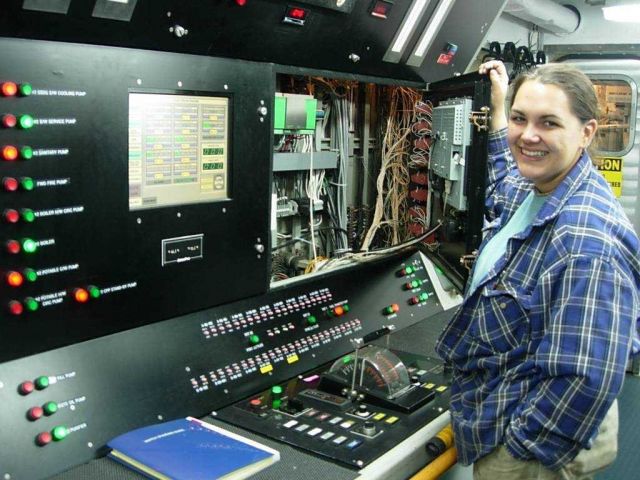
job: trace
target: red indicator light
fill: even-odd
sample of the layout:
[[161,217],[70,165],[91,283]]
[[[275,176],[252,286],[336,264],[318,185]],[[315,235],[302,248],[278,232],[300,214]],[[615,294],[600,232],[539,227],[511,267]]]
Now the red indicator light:
[[18,157],[18,149],[14,146],[11,145],[7,145],[2,148],[2,158],[5,160],[9,161],[13,161],[17,159]]
[[21,395],[27,395],[33,392],[35,388],[35,386],[33,382],[29,381],[24,381],[19,385],[18,390]]
[[39,406],[35,406],[35,407],[30,408],[27,413],[28,420],[35,421],[37,420],[43,416],[44,412],[43,408]]
[[15,116],[11,114],[4,114],[2,117],[2,126],[5,128],[12,128],[16,126],[17,120]]
[[24,309],[21,303],[15,300],[11,300],[8,304],[8,308],[10,313],[17,316],[22,314]]
[[304,20],[306,16],[306,12],[304,9],[300,8],[292,7],[294,8],[289,8],[289,9],[286,16],[292,18],[299,20]]
[[242,6],[246,5],[247,1],[248,0],[235,0],[235,2],[238,6]]
[[3,212],[3,216],[6,222],[14,224],[18,222],[20,218],[20,216],[19,212],[13,209],[7,209]]
[[373,3],[370,11],[371,15],[376,17],[386,19],[391,7],[391,4],[385,1],[377,0]]
[[7,252],[11,254],[16,254],[20,253],[21,249],[21,247],[20,243],[16,240],[11,239],[13,240],[8,240],[5,245]]
[[86,303],[89,299],[89,294],[86,289],[80,288],[76,288],[73,292],[74,299],[79,303]]
[[262,400],[259,398],[252,398],[249,403],[253,408],[258,407],[262,405]]
[[19,272],[13,271],[9,271],[6,276],[8,284],[13,287],[18,287],[22,285],[24,280],[23,276]]
[[17,84],[13,82],[3,82],[2,85],[1,90],[3,95],[6,96],[15,96],[18,90]]
[[12,177],[6,177],[4,178],[3,179],[3,186],[5,190],[5,191],[12,192],[17,190],[19,186],[19,184],[18,180]]
[[51,433],[47,432],[42,432],[37,435],[36,440],[36,444],[40,446],[44,446],[48,444],[52,441],[52,437]]

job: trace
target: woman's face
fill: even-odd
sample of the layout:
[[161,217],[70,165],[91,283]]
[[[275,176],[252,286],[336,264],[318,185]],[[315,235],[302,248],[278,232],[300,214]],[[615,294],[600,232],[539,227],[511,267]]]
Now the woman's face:
[[571,111],[568,98],[562,89],[554,85],[544,84],[534,81],[526,81],[520,87],[513,102],[508,123],[508,141],[521,175],[532,181],[540,192],[545,193],[551,192],[562,180],[578,160],[582,152],[589,144],[597,127],[596,120],[591,120],[583,124]]

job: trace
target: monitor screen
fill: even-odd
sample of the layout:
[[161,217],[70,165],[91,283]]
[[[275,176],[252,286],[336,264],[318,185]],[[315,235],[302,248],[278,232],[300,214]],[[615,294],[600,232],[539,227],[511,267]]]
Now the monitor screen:
[[130,92],[129,97],[129,141],[128,145],[129,199],[129,210],[136,210],[208,202],[229,198],[228,182],[229,162],[229,97],[220,96],[144,93]]

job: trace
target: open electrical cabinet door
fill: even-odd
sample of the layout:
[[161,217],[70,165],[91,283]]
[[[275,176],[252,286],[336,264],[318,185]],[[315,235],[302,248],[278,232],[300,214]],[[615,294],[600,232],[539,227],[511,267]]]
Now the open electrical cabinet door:
[[430,84],[424,98],[433,105],[431,133],[430,158],[428,169],[428,189],[431,223],[432,227],[442,222],[436,233],[437,254],[449,271],[453,272],[462,286],[466,281],[477,249],[481,242],[485,203],[485,190],[487,178],[487,146],[490,117],[490,83],[487,78],[474,73]]

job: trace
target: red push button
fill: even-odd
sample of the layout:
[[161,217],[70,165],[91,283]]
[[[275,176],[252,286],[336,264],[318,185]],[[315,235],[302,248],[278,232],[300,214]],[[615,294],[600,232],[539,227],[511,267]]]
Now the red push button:
[[15,146],[11,145],[5,145],[2,149],[2,158],[7,161],[15,161],[18,157],[18,150]]
[[1,122],[3,127],[6,128],[13,128],[17,125],[17,120],[15,116],[11,114],[3,114]]
[[9,223],[13,224],[17,223],[20,219],[20,215],[19,212],[14,209],[6,209],[3,213],[3,217],[6,222]]
[[40,446],[44,446],[48,444],[52,441],[53,438],[50,432],[42,432],[37,435],[36,440],[36,444]]
[[24,310],[23,306],[20,302],[15,300],[12,300],[8,302],[8,307],[10,314],[18,316],[22,314]]
[[3,186],[5,190],[9,192],[13,192],[17,190],[19,186],[19,183],[17,179],[12,177],[4,177],[3,180]]
[[7,252],[11,254],[16,254],[20,253],[21,249],[21,247],[20,243],[16,240],[8,240],[5,245]]
[[15,96],[18,90],[17,84],[13,82],[9,81],[2,83],[1,90],[3,96]]
[[35,407],[30,408],[27,413],[28,420],[35,421],[39,419],[43,416],[44,412],[43,408],[39,406],[35,406]]
[[33,392],[35,388],[35,386],[33,382],[29,381],[24,381],[19,385],[18,390],[21,395],[27,395]]

